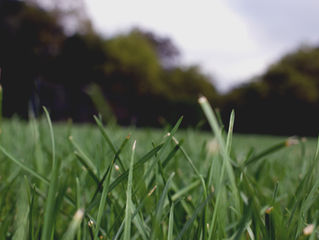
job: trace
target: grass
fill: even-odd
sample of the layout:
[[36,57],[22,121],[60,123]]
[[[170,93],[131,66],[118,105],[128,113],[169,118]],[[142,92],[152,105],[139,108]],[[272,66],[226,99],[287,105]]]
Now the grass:
[[179,130],[182,119],[178,120],[174,127],[161,130],[149,129],[121,128],[117,125],[103,126],[99,118],[95,118],[97,125],[77,125],[58,123],[52,125],[49,115],[45,110],[46,118],[24,122],[17,119],[2,122],[0,149],[0,239],[170,239],[319,239],[318,230],[319,191],[318,151],[316,139],[292,138],[232,134],[232,125],[236,124],[234,112],[230,117],[228,132],[219,124],[215,114],[204,98],[201,98],[200,103],[212,129],[212,133],[198,131],[193,129]]

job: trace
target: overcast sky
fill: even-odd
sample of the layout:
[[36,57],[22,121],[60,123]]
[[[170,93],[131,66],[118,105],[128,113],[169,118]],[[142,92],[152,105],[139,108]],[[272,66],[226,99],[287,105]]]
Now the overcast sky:
[[205,72],[209,74],[215,79],[215,83],[219,89],[226,90],[256,75],[260,74],[272,63],[279,59],[283,54],[296,48],[302,44],[319,44],[319,0],[186,0],[118,0],[114,1],[102,0],[85,0],[88,13],[96,29],[107,36],[128,30],[135,26],[152,31],[162,36],[170,37],[179,48],[182,54],[181,59],[184,64],[199,64]]

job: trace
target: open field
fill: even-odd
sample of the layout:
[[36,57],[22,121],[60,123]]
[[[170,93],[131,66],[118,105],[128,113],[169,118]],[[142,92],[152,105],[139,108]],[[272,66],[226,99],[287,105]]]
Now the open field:
[[2,126],[0,156],[0,239],[193,239],[315,239],[319,237],[317,230],[319,203],[318,199],[319,175],[318,157],[315,159],[317,139],[289,139],[282,137],[243,135],[222,134],[217,125],[217,134],[192,130],[178,130],[178,124],[172,129],[155,130],[149,129],[122,128],[114,125],[103,128],[99,121],[97,125],[54,124],[52,133],[48,120],[24,122],[14,119],[10,121],[5,121]]

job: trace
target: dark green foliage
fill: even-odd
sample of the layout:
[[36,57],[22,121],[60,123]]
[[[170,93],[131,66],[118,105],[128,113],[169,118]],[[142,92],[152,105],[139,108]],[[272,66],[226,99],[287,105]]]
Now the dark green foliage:
[[224,113],[228,112],[230,109],[235,108],[238,113],[237,120],[237,131],[254,133],[291,134],[317,135],[318,127],[319,115],[314,113],[318,111],[319,105],[319,48],[315,47],[304,47],[283,57],[281,60],[274,64],[263,74],[255,79],[251,82],[237,88],[228,93],[224,100]]
[[[185,115],[184,125],[195,125],[201,120],[202,116],[195,102],[199,94],[204,94],[212,100],[216,98],[217,94],[208,76],[204,75],[198,67],[177,65],[178,50],[169,38],[160,37],[150,32],[137,29],[108,38],[102,37],[91,29],[83,30],[79,33],[67,34],[60,21],[64,17],[63,12],[55,14],[22,1],[12,0],[3,0],[0,4],[0,29],[1,33],[0,44],[0,67],[3,73],[0,81],[4,90],[4,116],[9,117],[16,113],[26,119],[30,113],[37,115],[42,112],[41,106],[47,106],[50,111],[52,120],[64,120],[71,117],[75,122],[82,122],[93,121],[91,116],[99,111],[104,115],[104,120],[110,120],[114,114],[120,124],[130,124],[154,126],[160,126],[168,123],[173,124],[177,116],[176,112]],[[109,111],[101,111],[103,97],[109,103],[110,107]],[[89,86],[96,86],[102,90],[97,91]]]

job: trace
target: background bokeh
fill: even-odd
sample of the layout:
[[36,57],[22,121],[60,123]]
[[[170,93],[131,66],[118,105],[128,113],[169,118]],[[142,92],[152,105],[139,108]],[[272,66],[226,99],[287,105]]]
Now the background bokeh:
[[[226,92],[219,91],[217,86],[219,81],[197,64],[186,64],[181,61],[183,54],[179,47],[171,38],[139,26],[107,36],[95,30],[82,4],[72,8],[67,5],[77,1],[54,1],[56,4],[45,7],[44,1],[31,1],[0,0],[0,52],[1,84],[3,88],[3,113],[5,117],[19,116],[26,119],[32,114],[37,116],[41,114],[43,105],[49,109],[53,120],[62,121],[70,118],[76,122],[91,122],[93,114],[101,113],[105,121],[115,121],[122,125],[151,126],[158,127],[175,122],[179,116],[184,115],[183,126],[205,127],[203,116],[197,103],[198,95],[205,95],[218,112],[225,123],[232,109],[236,111],[235,132],[289,135],[317,135],[319,128],[319,47],[315,44],[310,45],[304,44],[285,54],[271,65],[263,72]],[[277,21],[280,28],[281,19],[272,18],[271,21]]]

